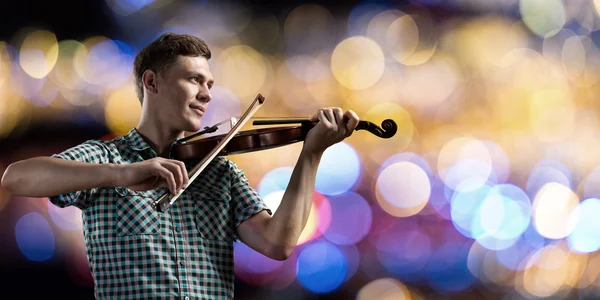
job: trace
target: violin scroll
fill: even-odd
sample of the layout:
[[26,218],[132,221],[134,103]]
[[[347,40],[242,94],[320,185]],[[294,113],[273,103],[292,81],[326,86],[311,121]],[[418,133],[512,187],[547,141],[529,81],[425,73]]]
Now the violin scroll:
[[359,121],[359,122],[355,130],[364,130],[368,131],[377,136],[381,138],[385,138],[385,139],[393,137],[397,131],[397,125],[394,121],[390,119],[385,119],[382,123],[381,127],[380,127],[373,123],[368,121]]

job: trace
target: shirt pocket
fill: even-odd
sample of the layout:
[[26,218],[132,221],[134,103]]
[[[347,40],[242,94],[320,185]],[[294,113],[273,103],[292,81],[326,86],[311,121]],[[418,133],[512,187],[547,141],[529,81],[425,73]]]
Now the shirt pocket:
[[227,191],[213,190],[210,189],[206,190],[194,191],[192,194],[193,199],[195,216],[194,217],[196,228],[201,237],[205,239],[225,241],[233,241],[233,230],[230,211],[231,197]]
[[135,191],[119,186],[114,189],[119,196],[116,203],[116,232],[118,236],[141,235],[149,235],[158,234],[160,217],[158,213],[154,208],[153,203],[158,194],[153,191],[145,191],[141,192]]

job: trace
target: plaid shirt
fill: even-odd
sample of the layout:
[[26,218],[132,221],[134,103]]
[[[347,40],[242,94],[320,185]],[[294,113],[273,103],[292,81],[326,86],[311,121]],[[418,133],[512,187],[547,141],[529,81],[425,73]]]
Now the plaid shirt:
[[[271,213],[258,194],[249,184],[243,172],[231,161],[223,157],[216,157],[164,214],[152,209],[151,202],[167,192],[167,187],[140,192],[117,186],[95,188],[49,197],[52,203],[60,207],[74,205],[82,210],[84,237],[89,264],[95,283],[95,298],[141,299],[160,298],[200,299],[232,299],[234,292],[233,241],[239,241],[235,228],[245,220],[263,210]],[[109,141],[89,140],[52,157],[98,164],[110,163],[128,164],[156,157],[156,153],[143,139],[134,128],[129,133]],[[190,170],[193,162],[188,162],[186,167]]]

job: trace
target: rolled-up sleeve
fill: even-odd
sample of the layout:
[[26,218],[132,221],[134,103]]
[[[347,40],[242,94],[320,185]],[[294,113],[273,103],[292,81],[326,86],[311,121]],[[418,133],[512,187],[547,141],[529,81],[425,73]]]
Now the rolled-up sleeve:
[[[102,141],[94,140],[90,140],[59,153],[53,154],[52,157],[75,161],[98,164],[104,164],[109,162],[109,152],[106,146]],[[89,206],[90,199],[93,194],[97,192],[97,188],[87,189],[89,190],[75,191],[49,197],[50,202],[59,207],[75,206],[81,209],[84,209]]]
[[236,228],[246,220],[265,209],[272,216],[272,212],[255,189],[251,187],[243,171],[238,168],[234,163],[230,161],[230,170],[232,175],[231,190],[231,194],[232,200],[235,206],[234,210],[235,214],[234,220]]

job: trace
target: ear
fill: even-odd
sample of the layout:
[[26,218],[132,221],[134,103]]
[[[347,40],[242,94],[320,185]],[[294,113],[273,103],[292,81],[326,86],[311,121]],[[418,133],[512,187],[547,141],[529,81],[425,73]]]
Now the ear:
[[157,80],[157,75],[154,71],[150,70],[146,70],[143,74],[142,76],[142,80],[145,90],[146,90],[150,93],[158,93]]

